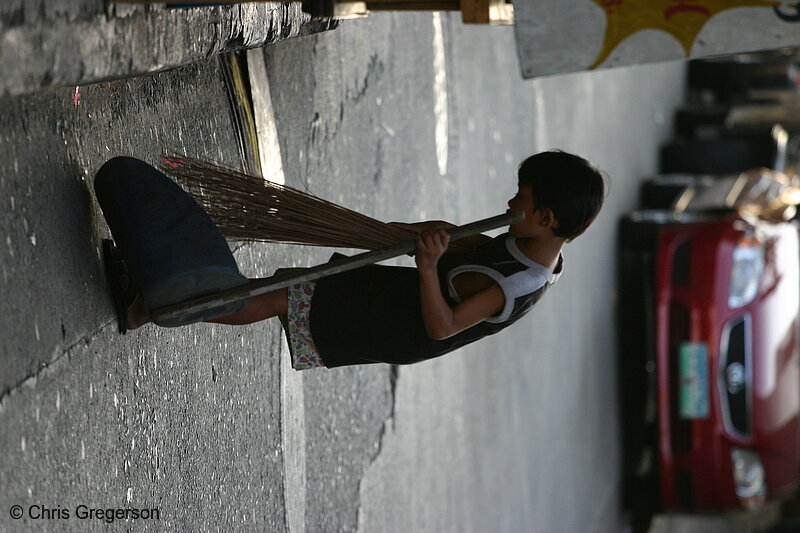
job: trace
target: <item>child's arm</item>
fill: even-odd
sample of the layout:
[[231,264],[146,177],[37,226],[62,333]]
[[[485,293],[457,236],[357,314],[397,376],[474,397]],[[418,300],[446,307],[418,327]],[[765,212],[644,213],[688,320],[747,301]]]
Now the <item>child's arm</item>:
[[442,295],[436,267],[439,259],[447,248],[450,236],[442,229],[435,232],[427,232],[418,236],[415,260],[419,271],[422,314],[427,335],[436,340],[446,339],[500,312],[505,305],[505,297],[500,286],[496,283],[468,298],[453,308],[449,306]]

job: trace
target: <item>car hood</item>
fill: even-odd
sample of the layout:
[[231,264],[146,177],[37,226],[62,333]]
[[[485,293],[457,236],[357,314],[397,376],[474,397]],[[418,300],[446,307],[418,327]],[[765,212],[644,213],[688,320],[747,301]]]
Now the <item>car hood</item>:
[[798,311],[800,307],[800,254],[796,230],[793,225],[785,225],[776,239],[769,240],[766,248],[765,269],[761,291],[757,299],[749,306],[753,322],[753,449],[759,453],[766,470],[768,486],[772,495],[782,494],[797,487],[800,477],[800,352],[798,348]]

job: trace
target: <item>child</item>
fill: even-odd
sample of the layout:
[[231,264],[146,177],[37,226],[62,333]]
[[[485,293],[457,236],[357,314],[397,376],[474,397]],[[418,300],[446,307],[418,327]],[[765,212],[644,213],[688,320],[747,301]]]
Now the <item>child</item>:
[[[604,198],[604,183],[601,174],[582,158],[561,151],[538,153],[525,160],[518,169],[518,192],[508,203],[509,209],[525,212],[524,220],[510,226],[507,233],[493,239],[482,235],[471,238],[473,252],[446,253],[450,237],[443,229],[453,225],[439,221],[411,224],[394,223],[417,232],[416,268],[372,265],[253,297],[246,308],[212,322],[241,326],[279,315],[284,324],[295,369],[373,363],[408,364],[436,357],[499,331],[521,318],[559,277],[563,269],[562,246],[584,232],[598,214]],[[149,321],[142,305],[135,302],[128,310],[128,329],[136,329]]]

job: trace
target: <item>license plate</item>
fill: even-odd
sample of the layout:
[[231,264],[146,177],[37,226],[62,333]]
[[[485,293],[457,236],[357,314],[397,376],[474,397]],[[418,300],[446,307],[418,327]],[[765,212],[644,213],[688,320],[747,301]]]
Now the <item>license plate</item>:
[[683,343],[680,347],[679,353],[680,391],[680,416],[684,419],[693,419],[708,418],[709,412],[708,348],[705,343]]

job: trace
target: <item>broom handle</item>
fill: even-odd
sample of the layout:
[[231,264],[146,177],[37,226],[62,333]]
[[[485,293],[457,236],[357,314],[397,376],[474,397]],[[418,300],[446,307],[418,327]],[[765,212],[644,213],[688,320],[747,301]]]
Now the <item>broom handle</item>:
[[[363,253],[306,269],[302,273],[288,272],[274,275],[270,277],[252,280],[247,284],[171,305],[157,308],[151,311],[152,317],[159,321],[178,318],[185,314],[197,312],[228,304],[300,283],[347,271],[412,252],[416,250],[416,240],[409,240],[381,249]],[[524,214],[519,211],[510,211],[504,214],[446,230],[453,241],[515,223],[524,219]]]

